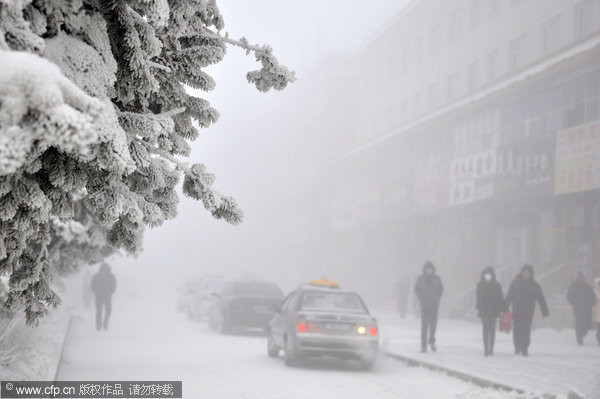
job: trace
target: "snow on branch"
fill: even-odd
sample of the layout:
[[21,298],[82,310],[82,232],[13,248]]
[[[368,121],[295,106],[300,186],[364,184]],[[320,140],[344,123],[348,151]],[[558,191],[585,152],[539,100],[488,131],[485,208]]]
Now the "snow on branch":
[[141,250],[144,231],[176,216],[179,199],[177,185],[183,176],[183,194],[201,202],[214,218],[238,225],[244,217],[235,199],[213,190],[214,175],[207,172],[205,166],[190,160],[191,142],[199,135],[198,126],[205,128],[216,122],[219,114],[206,100],[189,94],[185,87],[191,86],[206,91],[215,88],[215,82],[204,69],[223,60],[227,45],[233,45],[254,53],[262,68],[248,73],[247,79],[260,90],[282,89],[295,80],[295,74],[279,63],[268,46],[251,45],[245,38],[235,40],[217,33],[224,28],[223,19],[214,1],[177,2],[165,0],[100,0],[82,3],[65,0],[0,1],[0,227],[0,275],[9,276],[7,294],[0,297],[0,308],[25,314],[28,325],[36,325],[61,299],[51,288],[54,278],[73,272],[84,265],[99,262],[119,249],[133,255]]

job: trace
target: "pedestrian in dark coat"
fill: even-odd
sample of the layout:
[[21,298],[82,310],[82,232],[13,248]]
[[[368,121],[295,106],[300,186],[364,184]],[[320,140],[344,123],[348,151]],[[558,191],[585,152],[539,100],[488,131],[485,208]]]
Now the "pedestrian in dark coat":
[[[95,300],[96,310],[96,327],[98,331],[102,327],[106,330],[108,326],[108,322],[111,311],[111,298],[116,288],[116,281],[115,276],[111,273],[109,265],[105,263],[101,265],[99,270],[92,278],[91,285]],[[102,314],[104,309],[104,318]]]
[[422,352],[426,352],[428,342],[432,351],[436,351],[435,338],[440,300],[443,293],[443,286],[440,277],[435,274],[435,266],[428,260],[423,267],[423,274],[418,277],[415,288],[415,293],[420,302],[421,316],[421,346]]
[[513,337],[515,348],[515,353],[528,357],[528,350],[530,343],[531,327],[535,311],[536,301],[539,305],[543,316],[548,317],[549,313],[546,301],[540,285],[533,278],[534,271],[531,265],[527,264],[523,266],[520,274],[513,280],[506,296],[506,307],[512,306],[513,328]]
[[496,279],[495,272],[492,267],[486,267],[481,274],[481,279],[477,286],[476,295],[476,307],[478,314],[482,321],[483,333],[484,355],[489,356],[493,354],[496,324],[497,320],[506,309],[504,298],[501,285]]
[[583,340],[592,326],[593,309],[596,303],[596,296],[593,287],[585,281],[585,275],[579,271],[576,281],[569,287],[567,294],[567,300],[572,305],[575,323],[576,340],[579,345],[583,345]]

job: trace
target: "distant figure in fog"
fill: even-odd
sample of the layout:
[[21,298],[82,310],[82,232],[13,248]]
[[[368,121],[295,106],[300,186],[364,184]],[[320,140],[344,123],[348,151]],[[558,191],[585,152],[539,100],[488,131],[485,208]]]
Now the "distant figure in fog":
[[420,303],[421,315],[421,348],[422,352],[427,352],[427,346],[428,342],[432,351],[436,351],[435,338],[438,316],[438,312],[440,300],[443,293],[443,287],[442,282],[439,276],[435,274],[435,266],[428,260],[423,267],[423,274],[418,277],[415,288],[415,293]]
[[87,268],[83,275],[82,287],[82,291],[83,303],[84,309],[90,309],[92,298],[91,280],[91,276],[90,272]]
[[[110,268],[107,263],[103,263],[97,273],[92,277],[91,286],[95,297],[96,313],[96,327],[99,331],[102,327],[106,330],[108,326],[108,322],[111,311],[111,299],[116,287],[116,281],[115,276],[111,273]],[[104,312],[104,318],[103,315],[103,310]]]
[[407,313],[407,309],[410,292],[410,277],[405,273],[403,273],[399,281],[398,288],[398,304],[400,316],[401,318],[405,318]]
[[513,280],[506,296],[506,305],[508,309],[512,304],[513,330],[513,337],[515,348],[515,353],[528,357],[528,349],[530,344],[531,328],[534,315],[536,302],[538,302],[543,316],[548,317],[549,313],[546,301],[540,285],[533,278],[534,271],[531,265],[526,264],[523,267],[520,274]]
[[594,289],[596,297],[595,314],[594,316],[596,324],[597,332],[596,331],[596,336],[599,346],[600,344],[600,278],[596,278],[595,280],[595,284]]
[[481,279],[477,286],[476,295],[476,307],[478,314],[482,321],[483,331],[484,354],[486,357],[493,355],[494,344],[495,340],[495,332],[497,320],[506,309],[504,298],[501,285],[496,279],[495,272],[492,267],[486,267],[481,274]]
[[593,287],[585,281],[585,275],[579,271],[576,281],[569,287],[567,294],[567,300],[572,305],[575,322],[575,330],[577,343],[583,346],[583,340],[592,326],[593,309],[596,304],[596,297]]

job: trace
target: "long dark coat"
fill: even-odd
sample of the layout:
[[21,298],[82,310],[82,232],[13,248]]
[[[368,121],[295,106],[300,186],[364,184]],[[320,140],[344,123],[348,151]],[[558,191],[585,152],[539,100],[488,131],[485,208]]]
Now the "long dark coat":
[[423,274],[418,277],[415,287],[415,293],[419,300],[420,301],[421,309],[427,311],[438,309],[441,297],[444,289],[440,277],[436,274],[427,275],[424,270],[430,267],[435,271],[435,268],[431,262],[427,262],[423,269]]
[[587,332],[591,326],[592,317],[593,313],[593,309],[596,303],[596,296],[591,285],[587,283],[584,279],[580,277],[569,287],[567,294],[567,300],[572,305],[575,318],[578,324]]
[[[501,285],[496,279],[494,270],[490,267],[486,267],[481,274],[481,279],[477,286],[476,295],[476,308],[480,317],[485,318],[497,318],[506,310],[506,306]],[[492,276],[492,281],[487,281],[483,278],[486,273],[490,273]]]
[[[549,312],[547,304],[540,285],[533,279],[533,269],[528,265],[523,268],[521,273],[512,282],[506,297],[506,306],[509,307],[512,305],[512,312],[513,318],[523,320],[532,320],[534,316],[536,301],[539,305],[543,316],[548,316]],[[530,278],[526,280],[522,277],[523,270],[529,270],[531,274]]]
[[109,265],[103,264],[98,272],[92,277],[91,286],[95,296],[97,300],[108,300],[114,292],[116,288],[116,280],[114,276],[111,272]]

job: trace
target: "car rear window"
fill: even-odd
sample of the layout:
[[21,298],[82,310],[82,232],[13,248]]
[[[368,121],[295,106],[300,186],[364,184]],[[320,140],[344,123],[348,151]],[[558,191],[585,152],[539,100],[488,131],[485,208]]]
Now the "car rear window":
[[284,296],[282,291],[276,284],[263,282],[245,282],[243,283],[237,283],[234,290],[235,294],[240,295],[250,295],[254,296],[259,295],[280,297]]
[[303,295],[300,305],[300,309],[305,310],[333,310],[350,312],[367,313],[367,311],[362,301],[358,295],[350,293],[318,292],[308,292]]

